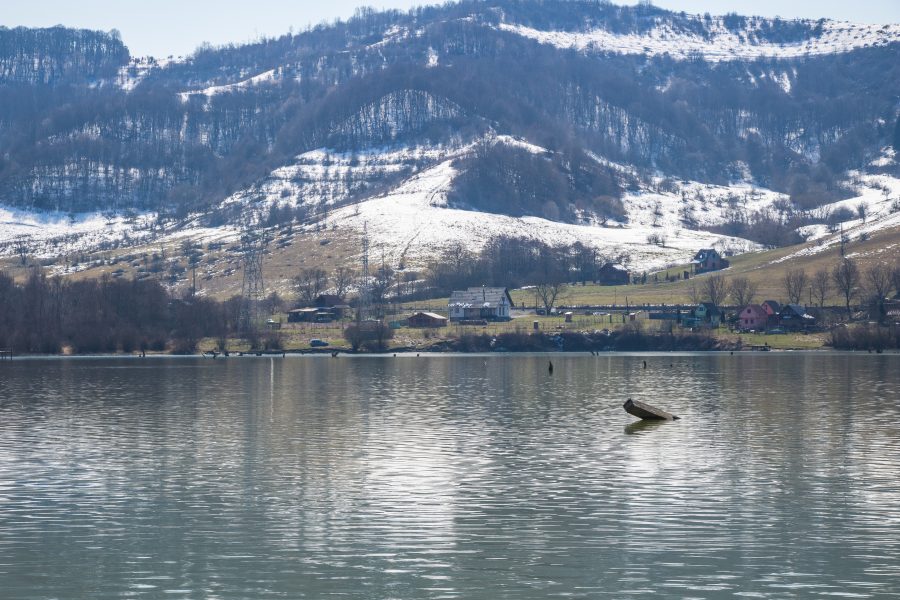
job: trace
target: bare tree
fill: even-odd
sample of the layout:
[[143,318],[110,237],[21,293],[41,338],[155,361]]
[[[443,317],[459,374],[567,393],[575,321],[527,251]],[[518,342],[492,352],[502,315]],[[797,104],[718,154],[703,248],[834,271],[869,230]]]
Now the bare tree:
[[16,254],[19,256],[20,264],[23,266],[27,264],[27,258],[29,247],[30,236],[20,236],[14,239],[14,246]]
[[696,280],[692,280],[690,284],[687,288],[687,293],[690,303],[695,305],[700,303],[702,300],[702,294],[700,288],[697,284]]
[[811,281],[811,287],[813,295],[817,302],[819,307],[823,307],[826,300],[831,290],[831,277],[826,269],[820,269],[813,274]]
[[301,302],[307,306],[312,305],[317,297],[324,291],[328,280],[326,272],[322,269],[318,268],[305,268],[295,277],[293,281]]
[[403,272],[402,283],[403,290],[400,296],[414,297],[416,293],[416,285],[420,278],[418,272],[408,271],[404,273]]
[[731,279],[728,293],[735,305],[742,307],[751,304],[755,298],[758,290],[758,286],[745,277],[735,277]]
[[273,291],[266,298],[261,301],[261,307],[267,315],[273,315],[280,312],[286,308],[286,303],[277,292]]
[[384,305],[387,301],[394,279],[394,270],[391,266],[383,265],[377,269],[370,285],[371,300],[379,309],[380,314],[384,313]]
[[545,282],[537,284],[535,288],[535,293],[549,314],[556,302],[556,301],[565,288],[567,284],[557,281]]
[[891,268],[884,263],[878,262],[869,267],[865,273],[866,291],[872,304],[877,312],[879,321],[885,316],[885,299],[892,289]]
[[789,269],[782,279],[785,292],[789,302],[793,304],[798,304],[802,301],[803,294],[808,284],[809,280],[807,273],[804,269]]
[[196,270],[200,263],[203,256],[201,248],[191,240],[186,239],[181,242],[180,250],[181,254],[185,257],[188,267],[191,271],[191,286],[189,292],[191,297],[196,296],[197,284]]
[[703,282],[702,295],[705,301],[713,304],[719,306],[724,303],[728,293],[728,285],[726,279],[720,275],[713,275],[706,278]]
[[848,315],[848,319],[852,317],[851,302],[857,295],[860,278],[859,270],[855,263],[849,258],[845,258],[832,270],[832,278],[837,289],[843,297]]
[[333,283],[336,289],[336,293],[339,297],[344,298],[353,282],[355,278],[355,272],[351,269],[342,266],[336,269],[332,277]]

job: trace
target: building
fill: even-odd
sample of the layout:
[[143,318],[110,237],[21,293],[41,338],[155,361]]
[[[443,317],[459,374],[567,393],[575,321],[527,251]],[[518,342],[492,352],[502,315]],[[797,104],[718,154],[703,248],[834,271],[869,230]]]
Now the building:
[[323,323],[332,322],[335,318],[334,312],[325,308],[301,308],[288,311],[288,323],[311,322],[316,322]]
[[627,268],[620,264],[606,263],[597,270],[596,278],[596,282],[601,285],[627,285],[630,281],[630,274]]
[[781,310],[781,306],[779,302],[774,300],[766,300],[760,305],[766,312],[769,317],[776,317]]
[[722,313],[715,304],[706,302],[700,304],[693,308],[690,314],[682,317],[682,326],[692,328],[719,328],[722,318]]
[[429,312],[416,312],[407,319],[407,325],[412,328],[438,328],[447,326],[448,322],[448,318],[438,314]]
[[758,304],[750,304],[741,310],[738,316],[737,328],[742,330],[749,331],[763,331],[768,327],[769,321],[769,315],[765,308]]
[[506,288],[473,287],[465,291],[454,291],[451,295],[448,305],[450,321],[484,320],[506,321],[511,319],[511,310],[514,306],[510,295]]
[[701,249],[695,256],[691,263],[694,273],[697,274],[724,269],[730,266],[730,262],[726,260],[714,249]]
[[797,304],[788,304],[783,306],[778,316],[780,326],[789,331],[801,331],[806,330],[816,325],[816,321],[815,317],[809,314],[804,306]]
[[770,328],[777,327],[779,323],[779,314],[782,308],[779,302],[774,300],[766,300],[760,306],[766,311],[768,318],[767,327]]

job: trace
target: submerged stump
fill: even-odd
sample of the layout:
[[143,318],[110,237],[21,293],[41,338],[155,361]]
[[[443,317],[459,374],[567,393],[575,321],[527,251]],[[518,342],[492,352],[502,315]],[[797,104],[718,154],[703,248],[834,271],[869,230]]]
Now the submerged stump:
[[644,420],[667,420],[671,421],[678,420],[679,417],[663,410],[642,402],[629,399],[624,403],[623,408],[630,414]]

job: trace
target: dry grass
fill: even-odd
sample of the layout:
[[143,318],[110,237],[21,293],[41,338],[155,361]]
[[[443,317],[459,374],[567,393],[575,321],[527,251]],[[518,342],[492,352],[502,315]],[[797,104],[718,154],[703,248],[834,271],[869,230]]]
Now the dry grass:
[[[758,287],[757,300],[786,298],[782,279],[790,269],[804,268],[809,275],[823,268],[830,272],[841,259],[839,248],[835,247],[814,255],[786,258],[806,247],[814,246],[815,242],[809,244],[738,256],[731,259],[731,268],[717,273],[727,277],[745,277]],[[693,283],[700,283],[712,274],[701,275],[689,281],[681,280],[669,283],[665,282],[666,271],[661,271],[659,283],[650,282],[644,285],[614,286],[570,285],[559,299],[559,304],[575,306],[632,306],[644,304],[685,304],[690,302],[689,286]],[[862,271],[878,261],[900,261],[900,227],[875,233],[866,241],[853,240],[846,248],[847,254],[857,261]],[[535,305],[534,294],[527,290],[516,290],[511,293],[516,304]],[[668,273],[674,275],[688,269],[687,265],[669,269]],[[833,289],[830,302],[841,303]]]
[[[332,230],[303,234],[296,228],[293,232],[276,234],[269,246],[263,268],[268,291],[276,291],[286,298],[293,299],[290,281],[302,268],[315,267],[331,272],[340,266],[358,269],[360,249],[358,234],[352,231]],[[758,287],[757,299],[784,299],[782,281],[788,269],[802,267],[810,274],[820,269],[831,270],[840,259],[838,247],[810,256],[784,258],[801,250],[804,246],[785,248],[733,257],[729,270],[720,273],[726,277],[745,276]],[[582,306],[632,306],[644,304],[684,304],[690,301],[689,287],[692,282],[701,283],[704,275],[689,281],[664,282],[666,270],[658,274],[662,282],[625,286],[572,285],[559,297],[559,304]],[[128,278],[139,276],[145,262],[154,254],[178,257],[179,243],[171,242],[113,251],[94,252],[86,258],[93,266],[66,276],[75,279],[100,277],[104,275]],[[242,278],[241,257],[232,243],[206,253],[197,272],[199,293],[221,300],[240,292]],[[876,261],[900,260],[900,227],[874,233],[868,240],[853,240],[846,250],[864,269]],[[174,283],[169,283],[168,267],[150,276],[164,280],[176,296],[190,287],[190,271],[183,272]],[[15,257],[0,259],[0,268],[20,281],[27,276],[31,266],[22,267]],[[446,297],[406,304],[406,309],[446,310]],[[528,290],[513,290],[512,297],[517,305],[536,306],[534,294]],[[688,268],[682,265],[668,270],[673,275]],[[379,257],[373,255],[373,263],[379,263]],[[182,259],[178,262],[184,267],[187,263]]]

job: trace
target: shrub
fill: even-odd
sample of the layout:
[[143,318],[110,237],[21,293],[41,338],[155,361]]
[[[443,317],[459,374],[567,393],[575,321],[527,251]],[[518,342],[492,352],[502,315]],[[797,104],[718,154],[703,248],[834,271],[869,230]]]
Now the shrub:
[[364,321],[355,323],[347,327],[344,331],[344,337],[350,343],[353,350],[356,351],[363,349],[368,351],[377,352],[385,351],[388,346],[388,341],[393,338],[394,333],[392,329],[382,321]]

